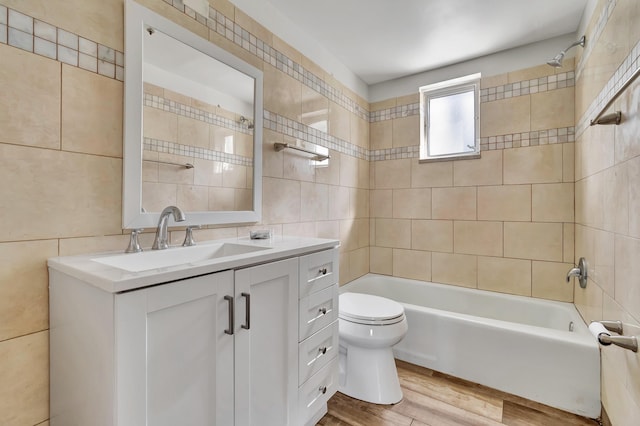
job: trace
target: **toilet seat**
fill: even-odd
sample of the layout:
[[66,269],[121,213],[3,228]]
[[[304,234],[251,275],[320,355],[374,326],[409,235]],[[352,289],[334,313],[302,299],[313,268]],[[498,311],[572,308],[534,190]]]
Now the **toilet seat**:
[[346,292],[339,296],[339,318],[343,320],[359,324],[368,325],[376,325],[380,326],[396,324],[404,319],[404,307],[399,303],[382,297],[366,294]]

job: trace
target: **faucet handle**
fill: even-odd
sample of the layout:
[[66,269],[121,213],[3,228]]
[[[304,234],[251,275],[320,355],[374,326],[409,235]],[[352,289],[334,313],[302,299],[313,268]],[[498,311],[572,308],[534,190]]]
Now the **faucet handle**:
[[194,225],[192,226],[188,226],[186,229],[185,238],[183,243],[182,246],[187,247],[196,245],[195,241],[193,237],[193,229],[201,229],[203,225]]
[[129,244],[125,251],[125,253],[135,253],[142,252],[143,250],[139,243],[138,236],[138,234],[145,230],[143,228],[140,228],[136,229],[132,229],[130,236],[130,239]]

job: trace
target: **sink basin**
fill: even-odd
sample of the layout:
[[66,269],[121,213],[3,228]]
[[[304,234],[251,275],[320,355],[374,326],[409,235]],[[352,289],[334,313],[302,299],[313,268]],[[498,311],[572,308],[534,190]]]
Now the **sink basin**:
[[164,250],[147,251],[138,253],[124,254],[95,258],[91,260],[99,263],[132,272],[137,272],[186,264],[231,256],[240,255],[269,249],[269,247],[264,247],[232,243],[221,243],[215,244],[201,245],[189,247],[175,247]]

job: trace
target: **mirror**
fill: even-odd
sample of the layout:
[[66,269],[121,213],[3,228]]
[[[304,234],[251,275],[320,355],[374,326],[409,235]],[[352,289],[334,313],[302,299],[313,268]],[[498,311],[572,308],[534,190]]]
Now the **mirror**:
[[160,213],[165,206],[176,205],[185,212],[187,220],[179,225],[248,223],[260,221],[261,215],[261,188],[262,104],[263,82],[262,71],[169,20],[129,0],[126,4],[125,63],[125,88],[123,206],[123,229],[157,227]]

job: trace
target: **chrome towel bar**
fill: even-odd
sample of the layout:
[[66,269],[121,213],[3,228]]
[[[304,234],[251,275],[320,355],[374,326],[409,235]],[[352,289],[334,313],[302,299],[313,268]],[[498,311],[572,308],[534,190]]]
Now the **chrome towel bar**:
[[172,165],[187,168],[185,169],[190,169],[194,168],[194,165],[190,163],[180,163],[168,162],[156,160],[145,159],[142,161],[152,162],[162,164]]
[[318,153],[308,150],[286,143],[282,143],[276,142],[274,145],[274,149],[278,152],[288,148],[309,154],[314,156],[312,159],[316,161],[323,161],[328,159],[331,157],[328,155],[318,154]]
[[633,81],[640,75],[640,68],[638,68],[622,85],[602,109],[598,115],[594,119],[590,121],[590,126],[596,125],[615,124],[617,125],[621,123],[622,119],[622,115],[621,111],[617,111],[613,113],[609,114],[603,116],[604,112],[613,104],[626,88],[630,86]]

